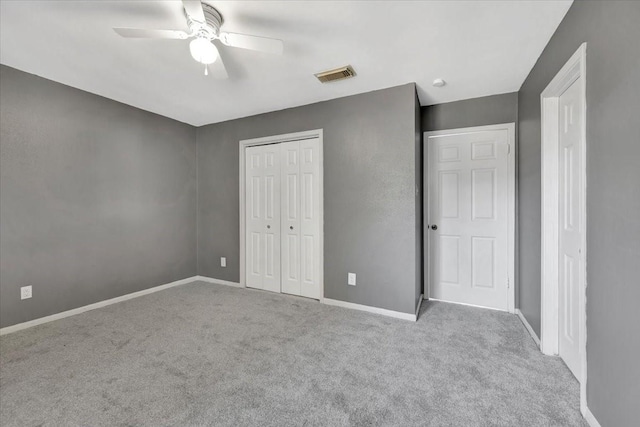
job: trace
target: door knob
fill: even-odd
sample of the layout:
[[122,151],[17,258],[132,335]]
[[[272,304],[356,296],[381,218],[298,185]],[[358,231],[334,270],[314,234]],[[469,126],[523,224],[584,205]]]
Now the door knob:
[[295,228],[292,226],[289,227],[291,231],[292,230]]
[[267,228],[270,229],[271,228],[270,225],[267,225]]
[[435,225],[431,225],[431,229],[435,231],[436,230],[438,229],[438,226],[434,224]]

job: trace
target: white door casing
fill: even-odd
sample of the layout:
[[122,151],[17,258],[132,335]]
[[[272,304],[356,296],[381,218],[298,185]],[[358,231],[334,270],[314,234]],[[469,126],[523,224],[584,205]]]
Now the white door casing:
[[559,98],[559,159],[558,163],[559,171],[559,256],[558,265],[559,291],[558,296],[559,306],[559,354],[576,377],[580,379],[579,322],[579,301],[580,285],[583,281],[584,267],[581,255],[582,240],[581,235],[582,216],[580,211],[581,201],[581,156],[580,132],[582,119],[582,112],[580,108],[580,82],[574,82]]
[[281,286],[281,277],[280,242],[281,238],[280,209],[280,147],[276,145],[248,147],[246,159],[246,177],[247,189],[245,196],[247,209],[246,214],[246,246],[247,250],[246,285],[250,287],[267,290],[274,292],[280,292]]
[[248,196],[251,186],[249,170],[250,166],[249,159],[254,147],[259,149],[268,145],[279,152],[278,186],[280,193],[279,205],[280,257],[280,280],[278,289],[274,286],[268,289],[323,300],[324,295],[323,282],[323,188],[322,143],[323,131],[317,130],[240,141],[240,285],[250,287],[258,287],[253,285],[257,281],[250,269],[252,260],[250,235],[252,226],[249,221],[251,210],[251,201]]
[[425,211],[428,216],[425,231],[429,248],[429,273],[428,298],[478,306],[513,312],[515,308],[513,284],[514,260],[514,191],[515,185],[514,154],[511,148],[514,135],[514,124],[508,124],[425,133],[428,168],[428,206]]

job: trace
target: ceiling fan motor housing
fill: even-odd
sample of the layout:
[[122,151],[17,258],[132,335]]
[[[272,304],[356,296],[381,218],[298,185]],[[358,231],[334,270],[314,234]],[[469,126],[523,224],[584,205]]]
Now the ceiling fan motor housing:
[[210,39],[219,38],[220,30],[224,22],[222,15],[212,6],[203,2],[202,6],[206,22],[204,24],[198,21],[192,19],[192,17],[187,14],[186,10],[183,9],[190,29],[197,34]]

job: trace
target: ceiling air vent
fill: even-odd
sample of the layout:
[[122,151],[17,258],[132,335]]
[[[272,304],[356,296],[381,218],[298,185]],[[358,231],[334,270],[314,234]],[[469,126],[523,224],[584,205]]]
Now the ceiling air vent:
[[350,65],[322,72],[315,74],[316,78],[322,83],[327,83],[333,81],[345,79],[353,77],[356,75],[354,69]]

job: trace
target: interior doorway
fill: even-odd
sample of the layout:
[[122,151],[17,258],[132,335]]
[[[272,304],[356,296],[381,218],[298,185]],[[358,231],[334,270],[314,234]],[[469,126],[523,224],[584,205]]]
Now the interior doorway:
[[323,223],[322,130],[240,141],[240,248],[241,286],[291,294],[322,300],[324,295],[323,284]]
[[514,312],[515,308],[514,275],[515,174],[514,123],[430,132],[425,133],[424,163],[426,167],[425,178],[425,245],[427,249],[428,281],[425,291],[425,298]]
[[541,349],[544,354],[560,356],[581,384],[581,406],[584,412],[586,406],[586,197],[586,42],[578,49],[541,94],[542,118],[542,189],[541,318]]

